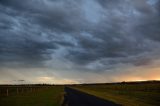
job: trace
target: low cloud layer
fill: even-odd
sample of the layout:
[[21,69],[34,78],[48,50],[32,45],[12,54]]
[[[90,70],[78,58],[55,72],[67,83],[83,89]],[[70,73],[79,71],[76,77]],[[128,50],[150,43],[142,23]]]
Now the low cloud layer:
[[[44,78],[53,77],[48,75],[53,74],[54,83],[64,83],[66,80],[74,83],[95,82],[99,81],[93,77],[96,76],[102,82],[114,81],[114,78],[120,76],[128,76],[124,73],[138,73],[143,69],[143,75],[147,74],[146,67],[153,66],[158,67],[159,63],[155,63],[160,59],[159,51],[160,53],[160,1],[158,0],[79,0],[31,0],[27,1],[15,0],[1,0],[0,3],[0,76],[4,75],[11,80],[28,80],[20,78],[26,73],[33,73],[27,76],[31,78],[31,82],[37,77]],[[135,69],[142,69],[138,71],[133,70],[130,72],[128,69],[130,68]],[[77,77],[81,73],[82,78]],[[5,80],[2,76],[0,80]],[[104,78],[110,76],[110,79]],[[19,75],[15,75],[16,73],[20,73]],[[55,74],[59,76],[55,78]],[[152,68],[149,69],[152,73]],[[41,75],[38,73],[44,73]],[[45,73],[51,73],[46,75]],[[130,75],[131,78],[133,74]],[[11,71],[16,70],[18,71]]]

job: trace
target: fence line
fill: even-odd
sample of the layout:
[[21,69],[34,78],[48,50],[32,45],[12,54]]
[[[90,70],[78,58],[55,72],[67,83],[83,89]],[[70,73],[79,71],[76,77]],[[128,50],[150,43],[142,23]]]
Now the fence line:
[[14,86],[13,87],[11,86],[3,86],[5,87],[0,87],[0,97],[7,96],[9,96],[21,94],[29,92],[32,92],[37,93],[37,92],[42,90],[46,90],[52,87],[51,85],[51,87],[45,86],[40,87],[36,87],[32,86],[34,87],[27,86],[23,87],[24,86],[16,86],[18,87]]

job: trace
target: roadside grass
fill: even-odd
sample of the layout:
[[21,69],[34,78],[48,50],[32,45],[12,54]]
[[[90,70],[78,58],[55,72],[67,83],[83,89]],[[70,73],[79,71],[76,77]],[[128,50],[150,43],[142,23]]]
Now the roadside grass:
[[112,101],[116,103],[121,104],[124,106],[160,106],[160,83],[156,83],[150,84],[152,83],[147,84],[143,84],[144,83],[140,84],[112,84],[108,85],[106,84],[99,85],[101,84],[95,85],[84,85],[72,87],[74,88],[92,95],[94,95],[101,98]]
[[11,96],[0,98],[0,106],[60,106],[63,98],[64,88],[63,86],[53,86],[55,87],[47,88],[49,89],[43,88],[36,92],[29,92],[13,96]]

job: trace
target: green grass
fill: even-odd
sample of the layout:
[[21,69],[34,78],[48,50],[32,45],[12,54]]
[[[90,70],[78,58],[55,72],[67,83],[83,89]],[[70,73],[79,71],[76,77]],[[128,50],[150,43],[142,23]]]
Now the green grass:
[[60,106],[62,101],[64,91],[64,87],[60,86],[54,86],[56,87],[52,87],[47,89],[43,88],[38,91],[34,92],[30,92],[17,95],[13,96],[4,97],[0,99],[0,106]]
[[116,103],[122,104],[124,106],[160,106],[160,83],[144,83],[140,84],[117,84],[95,85],[83,85],[75,87],[73,88],[80,90],[89,94],[97,96],[104,99],[112,101]]
[[[137,83],[128,83],[104,84],[84,85],[77,85],[75,86],[73,85],[69,87],[80,90],[89,94],[94,95],[101,98],[112,101],[116,103],[121,104],[124,106],[160,106],[160,82],[143,82]],[[15,86],[9,85],[11,86],[0,86],[0,106],[60,106],[63,101],[64,91],[64,86],[47,86],[49,87],[47,90],[45,85],[41,86]],[[6,96],[6,89],[9,89],[9,96]],[[31,88],[35,89],[37,91],[34,91],[30,92]],[[17,95],[17,88],[19,89],[19,93]],[[22,92],[22,88],[24,92],[23,94]]]

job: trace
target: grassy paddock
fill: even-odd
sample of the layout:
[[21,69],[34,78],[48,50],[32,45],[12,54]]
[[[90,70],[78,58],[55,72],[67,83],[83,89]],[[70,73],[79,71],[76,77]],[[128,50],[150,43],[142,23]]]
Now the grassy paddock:
[[121,104],[125,106],[159,106],[160,104],[160,82],[139,82],[134,83],[121,83],[107,84],[103,84],[85,85],[80,85],[74,86],[74,88],[80,90],[89,94],[91,94],[99,97],[105,99]]
[[[62,86],[54,86],[50,87],[42,87],[38,89],[34,88],[33,87],[32,92],[30,87],[28,92],[28,88],[24,87],[20,87],[18,88],[21,89],[23,88],[24,91],[18,94],[15,92],[17,92],[14,87],[9,88],[10,92],[12,89],[12,95],[7,96],[3,95],[0,96],[0,106],[60,106],[62,101],[64,91],[64,87]],[[5,91],[1,94],[5,93],[6,89],[7,88],[1,87],[1,91]]]

